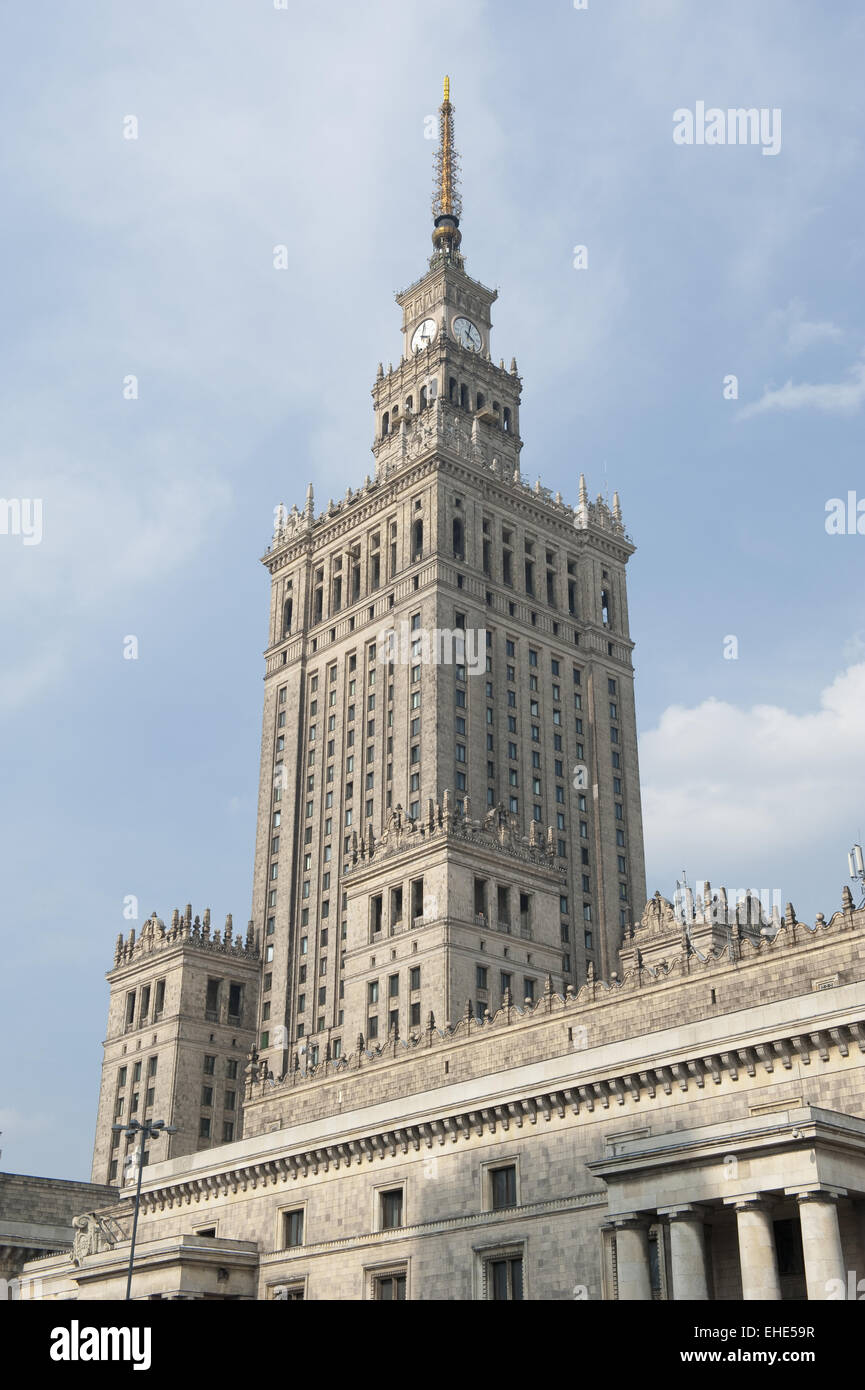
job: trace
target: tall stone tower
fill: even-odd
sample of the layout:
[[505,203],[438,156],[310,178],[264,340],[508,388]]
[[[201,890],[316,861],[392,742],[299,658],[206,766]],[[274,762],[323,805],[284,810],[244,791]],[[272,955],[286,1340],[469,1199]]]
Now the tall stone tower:
[[137,939],[133,928],[126,940],[118,936],[112,969],[108,973],[110,997],[92,1172],[94,1182],[121,1185],[128,1176],[127,1158],[137,1145],[112,1129],[112,1124],[160,1119],[176,1128],[146,1160],[155,1162],[240,1139],[242,1132],[242,1101],[247,1055],[253,1046],[258,1013],[261,955],[251,923],[245,936],[235,935],[230,915],[223,930],[211,929],[210,910],[193,919],[191,905],[182,913],[176,909],[168,927],[154,913],[143,925]]
[[403,316],[399,366],[378,369],[373,391],[375,475],[317,516],[310,486],[303,510],[278,508],[273,542],[264,559],[272,577],[252,916],[265,947],[258,1046],[275,1077],[285,1073],[295,1050],[309,1063],[353,1049],[359,1034],[368,1040],[448,1021],[541,991],[548,974],[559,989],[614,970],[622,934],[646,899],[633,680],[625,572],[633,547],[625,532],[618,499],[590,501],[581,475],[576,508],[520,476],[520,381],[516,364],[493,360],[491,309],[497,294],[465,273],[452,110],[447,82],[440,117],[432,256],[424,276],[396,297]]

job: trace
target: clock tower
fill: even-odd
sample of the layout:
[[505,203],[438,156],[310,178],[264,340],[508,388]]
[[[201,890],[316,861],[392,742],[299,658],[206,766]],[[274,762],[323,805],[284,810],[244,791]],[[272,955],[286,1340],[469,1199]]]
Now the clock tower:
[[516,363],[493,360],[491,309],[498,295],[465,272],[452,106],[446,81],[436,159],[431,258],[423,277],[395,297],[402,311],[401,361],[378,371],[373,385],[375,474],[317,513],[311,485],[303,509],[278,507],[273,541],[263,559],[272,577],[252,919],[264,947],[258,1049],[274,1078],[344,1056],[358,1045],[419,1039],[422,1030],[470,1014],[480,1020],[510,1002],[539,999],[547,986],[560,992],[615,969],[622,936],[645,902],[641,809],[625,569],[633,550],[617,499],[591,501],[581,476],[576,506],[521,476],[520,382]]
[[454,145],[454,113],[446,77],[440,114],[440,139],[436,159],[432,241],[434,249],[426,275],[395,297],[402,310],[403,355],[398,369],[380,370],[373,392],[377,429],[373,450],[379,470],[399,454],[400,430],[440,397],[451,406],[473,410],[480,426],[489,425],[507,437],[497,453],[513,469],[517,467],[521,445],[518,429],[520,390],[515,361],[507,372],[503,361],[496,367],[491,356],[491,309],[498,293],[466,274],[460,249],[462,237],[460,229],[461,199],[458,189],[458,160]]

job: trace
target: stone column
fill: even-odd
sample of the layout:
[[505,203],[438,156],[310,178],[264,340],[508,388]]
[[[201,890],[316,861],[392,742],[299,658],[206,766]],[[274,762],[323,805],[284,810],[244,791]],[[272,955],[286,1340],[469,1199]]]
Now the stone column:
[[838,1197],[847,1193],[841,1189],[823,1189],[796,1191],[800,1220],[808,1300],[826,1300],[832,1294],[837,1300],[839,1284],[844,1291],[843,1297],[847,1296],[847,1275],[841,1242],[837,1206]]
[[634,1300],[650,1301],[652,1297],[648,1234],[649,1220],[636,1214],[613,1218],[616,1237],[616,1262],[618,1297],[619,1301]]
[[736,1209],[743,1300],[781,1300],[781,1292],[771,1215],[771,1205],[758,1195],[727,1199]]
[[665,1216],[669,1222],[672,1286],[674,1301],[706,1301],[709,1297],[704,1232],[703,1215],[700,1209],[692,1205],[682,1205],[674,1207],[659,1209],[658,1216]]

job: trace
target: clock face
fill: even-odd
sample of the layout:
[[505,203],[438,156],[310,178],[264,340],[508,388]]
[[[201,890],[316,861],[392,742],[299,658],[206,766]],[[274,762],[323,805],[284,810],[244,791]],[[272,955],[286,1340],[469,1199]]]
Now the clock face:
[[437,331],[435,320],[427,318],[415,330],[412,336],[410,345],[412,352],[427,349],[435,339]]
[[460,316],[453,320],[452,328],[455,338],[463,347],[476,352],[480,352],[482,345],[482,338],[479,330],[468,318]]

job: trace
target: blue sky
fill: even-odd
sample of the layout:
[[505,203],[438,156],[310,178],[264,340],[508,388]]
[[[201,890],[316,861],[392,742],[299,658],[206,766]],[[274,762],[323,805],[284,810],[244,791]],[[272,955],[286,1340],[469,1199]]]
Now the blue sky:
[[[90,5],[6,9],[2,44],[12,60],[0,94],[3,136],[2,496],[43,499],[43,541],[0,534],[0,715],[6,771],[2,804],[2,1167],[71,1178],[88,1175],[111,957],[127,894],[164,916],[188,901],[244,923],[249,911],[268,583],[259,559],[271,536],[274,504],[300,502],[310,479],[320,507],[372,470],[370,392],[377,362],[399,357],[399,316],[392,294],[422,274],[429,251],[432,144],[423,135],[449,71],[463,166],[463,245],[470,273],[501,291],[494,313],[493,355],[517,359],[524,382],[523,473],[574,500],[581,470],[593,494],[617,487],[637,553],[630,565],[630,615],[636,650],[649,888],[671,895],[678,871],[732,886],[778,887],[806,921],[839,905],[849,845],[865,831],[865,620],[861,596],[865,535],[826,535],[827,499],[865,493],[862,447],[865,376],[862,7],[836,0],[828,13],[800,0],[733,0],[719,8],[682,0],[548,0],[537,6],[477,0],[274,7],[273,0]],[[753,146],[676,146],[674,110],[706,106],[781,108],[782,149],[772,158]],[[291,246],[289,269],[273,269],[273,246]],[[138,638],[139,660],[123,660],[125,636]],[[574,270],[574,246],[588,247],[588,269]],[[727,375],[738,377],[739,400],[723,399]],[[138,377],[138,400],[122,397],[128,375]],[[138,139],[123,139],[127,116],[138,118]],[[726,637],[738,638],[738,660],[724,659]]]

